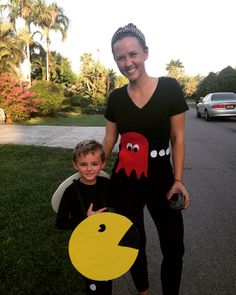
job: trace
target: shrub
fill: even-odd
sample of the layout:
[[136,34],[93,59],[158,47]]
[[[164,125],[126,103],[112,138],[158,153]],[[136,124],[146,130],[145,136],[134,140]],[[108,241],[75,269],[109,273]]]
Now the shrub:
[[78,112],[77,108],[74,107],[69,105],[64,105],[66,106],[62,106],[62,109],[61,107],[60,112]]
[[76,107],[76,106],[80,107],[83,113],[86,114],[104,114],[105,112],[106,107],[104,103],[104,98],[103,100],[100,104],[99,101],[100,100],[93,100],[89,97],[78,95],[76,95],[70,98],[70,105]]
[[85,114],[104,114],[105,112],[105,106],[96,106],[89,104],[91,105],[89,105],[86,107],[82,108],[82,112]]
[[83,108],[83,107],[87,107],[89,104],[89,100],[85,97],[83,97],[79,95],[75,95],[71,97],[70,100],[70,104],[73,106],[79,106]]
[[37,102],[42,103],[42,99],[36,100],[34,96],[26,87],[26,85],[24,85],[19,81],[11,77],[7,74],[0,74],[0,106],[4,111],[6,115],[6,122],[10,123],[11,122],[24,121],[30,118],[33,113],[37,113],[39,111],[38,107]]
[[43,115],[51,115],[59,111],[62,105],[62,102],[64,98],[64,90],[62,85],[53,83],[54,82],[40,81],[35,81],[31,87],[30,90],[36,97],[38,99],[43,98],[44,102],[40,104],[39,108],[41,112],[39,112]]

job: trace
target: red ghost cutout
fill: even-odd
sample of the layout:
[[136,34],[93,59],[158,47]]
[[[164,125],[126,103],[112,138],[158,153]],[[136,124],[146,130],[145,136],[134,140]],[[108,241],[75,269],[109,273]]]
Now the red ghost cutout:
[[118,165],[116,169],[116,174],[123,167],[125,171],[127,176],[131,176],[130,175],[133,169],[135,171],[138,179],[141,177],[142,173],[147,177],[148,165],[148,142],[146,138],[141,134],[134,132],[128,132],[121,135],[121,148],[119,154],[119,161]]

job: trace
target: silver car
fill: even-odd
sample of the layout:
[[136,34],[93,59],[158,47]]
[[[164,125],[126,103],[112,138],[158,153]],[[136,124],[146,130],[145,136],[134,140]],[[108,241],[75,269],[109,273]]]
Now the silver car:
[[236,94],[232,92],[219,92],[217,93],[211,93],[207,95],[202,99],[200,99],[200,101],[196,106],[196,116],[199,118],[204,117],[206,121],[208,121],[213,117],[231,117],[236,116]]

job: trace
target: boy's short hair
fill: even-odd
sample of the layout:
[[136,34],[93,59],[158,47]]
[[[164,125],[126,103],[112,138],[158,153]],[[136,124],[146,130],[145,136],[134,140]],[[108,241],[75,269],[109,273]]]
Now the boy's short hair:
[[93,153],[98,152],[100,153],[102,162],[106,161],[105,160],[105,152],[104,152],[102,144],[95,140],[91,140],[84,140],[80,142],[75,146],[74,150],[73,161],[76,161],[76,158],[82,155],[86,156],[89,153],[95,154]]

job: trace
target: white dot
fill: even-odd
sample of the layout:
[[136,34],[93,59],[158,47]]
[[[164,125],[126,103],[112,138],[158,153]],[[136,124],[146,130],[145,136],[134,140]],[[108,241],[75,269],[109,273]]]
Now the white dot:
[[94,284],[92,284],[89,286],[90,290],[95,291],[96,289],[96,285]]
[[159,156],[161,157],[165,155],[165,150],[163,149],[159,151]]
[[157,152],[158,151],[154,150],[152,152],[151,150],[150,156],[153,158],[157,157]]
[[166,155],[169,155],[170,151],[169,146],[166,150]]

